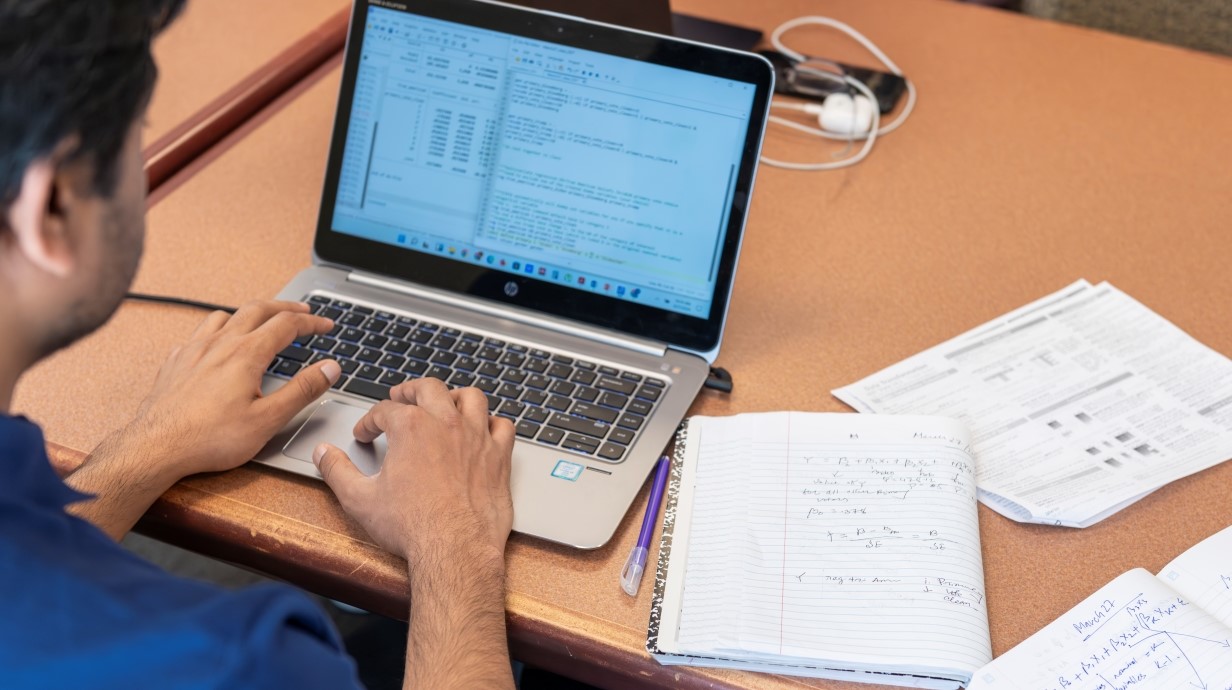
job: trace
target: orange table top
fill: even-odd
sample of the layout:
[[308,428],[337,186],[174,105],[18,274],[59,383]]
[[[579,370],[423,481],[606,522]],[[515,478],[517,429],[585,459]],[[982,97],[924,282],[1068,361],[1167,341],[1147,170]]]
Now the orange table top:
[[264,0],[258,3],[239,0],[189,0],[184,12],[170,28],[155,41],[154,52],[161,77],[146,116],[145,142],[153,142],[194,115],[211,101],[349,4],[343,0]]
[[[841,172],[801,173],[765,168],[760,172],[720,362],[736,377],[734,394],[702,393],[692,412],[711,415],[783,409],[845,411],[829,392],[1082,277],[1110,281],[1221,353],[1232,354],[1232,274],[1223,267],[1232,245],[1225,223],[1232,214],[1232,90],[1210,87],[1232,81],[1232,60],[956,3],[915,0],[782,0],[753,4],[730,0],[678,0],[676,9],[766,28],[801,14],[826,14],[861,28],[899,63],[921,90],[918,111],[901,130],[886,137],[863,164]],[[147,253],[136,288],[232,304],[273,294],[308,262],[337,84],[336,69],[166,194],[150,211]],[[403,564],[373,546],[320,483],[255,466],[220,475],[196,477],[177,485],[147,516],[144,529],[388,615],[406,615]],[[726,671],[659,666],[643,652],[650,588],[633,599],[618,591],[618,572],[635,536],[646,499],[644,491],[608,547],[581,553],[515,535],[510,544],[507,607],[515,655],[607,687],[853,688],[865,686]],[[1124,570],[1139,566],[1155,570],[1188,547],[1232,522],[1232,463],[1170,485],[1085,531],[1015,524],[981,507],[980,515],[993,646],[1001,654]],[[165,353],[196,325],[201,313],[130,303],[96,335],[44,363],[21,382],[15,407],[45,425],[58,464],[66,468],[133,413]],[[834,148],[772,128],[766,153],[817,160]],[[804,29],[791,41],[805,50],[851,60],[859,55],[843,38]]]

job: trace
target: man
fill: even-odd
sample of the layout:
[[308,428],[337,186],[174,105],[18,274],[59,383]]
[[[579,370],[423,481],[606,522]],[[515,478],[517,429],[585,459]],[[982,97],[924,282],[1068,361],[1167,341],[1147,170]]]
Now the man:
[[[0,687],[345,687],[357,685],[356,674],[328,620],[310,600],[288,587],[270,585],[232,593],[170,576],[124,551],[115,543],[166,489],[188,474],[228,470],[245,462],[294,414],[322,394],[341,373],[335,361],[309,367],[271,396],[260,395],[259,378],[273,355],[301,335],[326,332],[333,324],[295,303],[252,303],[232,315],[212,313],[161,368],[152,391],[131,423],[107,439],[62,483],[50,469],[39,428],[8,413],[14,387],[25,369],[103,324],[120,304],[138,265],[144,235],[140,121],[156,78],[149,41],[172,20],[184,0],[0,0],[0,292],[0,592]],[[476,390],[449,391],[435,379],[404,384],[359,422],[355,436],[365,442],[385,433],[390,447],[383,470],[372,478],[362,476],[338,448],[318,447],[315,461],[342,505],[380,545],[408,560],[411,607],[406,686],[429,688],[512,687],[504,629],[503,552],[513,516],[508,483],[513,431],[509,422],[489,418],[485,398]]]

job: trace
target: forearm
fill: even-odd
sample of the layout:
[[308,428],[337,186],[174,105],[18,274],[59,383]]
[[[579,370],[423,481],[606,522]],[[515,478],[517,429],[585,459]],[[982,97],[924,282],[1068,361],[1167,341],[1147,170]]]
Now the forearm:
[[406,672],[404,689],[514,688],[505,625],[505,570],[501,554],[473,555],[466,548],[447,550],[439,552],[410,565],[411,603]]
[[130,531],[137,521],[163,493],[167,491],[180,477],[166,467],[167,463],[156,456],[160,449],[126,429],[110,436],[97,447],[79,468],[70,474],[64,481],[71,487],[94,498],[71,505],[68,511],[94,524],[117,541]]

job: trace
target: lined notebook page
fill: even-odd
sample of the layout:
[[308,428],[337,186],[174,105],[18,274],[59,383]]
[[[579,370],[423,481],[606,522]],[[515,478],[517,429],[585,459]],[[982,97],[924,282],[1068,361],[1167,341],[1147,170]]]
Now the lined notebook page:
[[984,668],[975,672],[969,690],[1135,690],[1139,688],[1178,690],[1232,690],[1232,631],[1144,569],[1134,569],[1120,576],[1049,625]]
[[1214,618],[1232,629],[1232,556],[1232,526],[1202,541],[1171,562],[1160,571],[1159,578]]
[[677,642],[682,652],[845,661],[855,668],[951,668],[970,672],[991,660],[978,533],[974,471],[968,432],[957,422],[940,418],[787,412],[690,419],[688,461],[696,462],[693,506]]

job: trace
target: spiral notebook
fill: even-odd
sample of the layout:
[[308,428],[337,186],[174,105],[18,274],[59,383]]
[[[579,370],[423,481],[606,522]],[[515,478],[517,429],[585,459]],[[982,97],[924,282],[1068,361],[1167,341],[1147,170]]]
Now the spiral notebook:
[[984,591],[971,438],[961,423],[947,418],[780,412],[720,417],[692,417],[678,433],[646,648],[661,663],[719,667],[924,688],[958,688],[992,658]]

